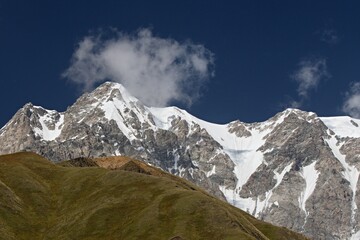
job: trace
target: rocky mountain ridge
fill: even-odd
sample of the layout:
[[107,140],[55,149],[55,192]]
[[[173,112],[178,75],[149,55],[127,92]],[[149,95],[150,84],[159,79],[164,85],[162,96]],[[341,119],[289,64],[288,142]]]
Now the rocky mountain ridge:
[[0,130],[0,153],[4,154],[26,150],[36,152],[54,161],[79,157],[96,157],[118,155],[130,156],[139,159],[189,180],[216,196],[223,199],[259,218],[297,231],[315,239],[356,239],[360,237],[360,226],[358,181],[360,165],[358,144],[360,140],[360,121],[349,117],[319,117],[315,114],[294,109],[288,109],[263,122],[255,123],[245,123],[237,121],[222,125],[210,123],[197,118],[176,107],[160,108],[147,107],[128,93],[122,85],[113,83],[104,83],[92,92],[84,94],[63,113],[27,104]]

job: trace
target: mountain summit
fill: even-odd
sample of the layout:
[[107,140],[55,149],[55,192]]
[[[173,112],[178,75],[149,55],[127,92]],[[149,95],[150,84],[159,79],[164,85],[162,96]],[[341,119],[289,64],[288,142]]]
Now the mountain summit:
[[263,220],[295,230],[315,239],[355,239],[360,236],[360,225],[358,181],[360,165],[360,151],[358,147],[360,140],[360,121],[349,117],[319,117],[314,113],[293,109],[288,109],[263,122],[247,123],[236,121],[221,125],[203,121],[176,107],[159,108],[147,107],[132,95],[120,84],[106,82],[90,93],[86,93],[64,112],[59,112],[28,104],[19,110],[14,116],[0,131],[0,153],[4,154],[22,151],[34,151],[54,161],[81,157],[128,156],[145,161],[166,171],[189,180],[216,196],[221,198]]

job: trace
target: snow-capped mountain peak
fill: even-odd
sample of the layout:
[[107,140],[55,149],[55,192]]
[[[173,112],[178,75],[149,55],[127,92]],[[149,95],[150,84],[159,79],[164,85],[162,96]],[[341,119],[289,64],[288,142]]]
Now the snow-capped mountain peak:
[[348,239],[360,233],[360,215],[358,211],[360,200],[358,196],[360,160],[360,120],[347,117],[318,117],[315,113],[302,111],[297,109],[287,109],[262,122],[245,123],[238,120],[225,124],[217,124],[204,121],[177,107],[156,108],[146,106],[128,92],[121,84],[108,82],[101,85],[92,92],[84,94],[63,113],[28,104],[18,111],[14,116],[0,131],[0,150],[2,154],[27,150],[34,151],[55,161],[83,156],[94,157],[116,155],[126,155],[143,160],[167,171],[185,178],[204,188],[210,193],[260,218],[278,225],[286,226],[316,239]]

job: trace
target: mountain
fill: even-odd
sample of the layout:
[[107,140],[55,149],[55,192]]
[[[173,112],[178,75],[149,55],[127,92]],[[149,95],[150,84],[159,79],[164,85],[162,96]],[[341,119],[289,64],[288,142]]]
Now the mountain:
[[[1,239],[104,239],[170,239],[174,240],[191,239],[257,239],[261,240],[272,239],[305,239],[305,237],[284,228],[277,227],[261,221],[230,205],[209,195],[187,181],[135,160],[116,157],[105,159],[82,159],[83,163],[98,162],[104,164],[117,164],[120,168],[116,170],[108,170],[91,165],[93,167],[74,167],[73,163],[80,160],[55,165],[41,156],[31,153],[19,153],[0,156],[0,227]],[[138,173],[139,169],[143,170],[147,173]]]
[[296,109],[288,109],[263,122],[247,123],[237,121],[221,125],[203,121],[176,107],[158,108],[148,107],[132,96],[122,85],[106,82],[90,93],[86,93],[64,112],[59,112],[28,104],[19,110],[14,116],[0,131],[0,153],[4,154],[22,151],[33,151],[54,161],[84,157],[129,156],[138,159],[188,180],[205,189],[211,194],[230,203],[260,219],[295,230],[315,239],[360,239],[360,199],[358,189],[360,159],[360,120],[344,117],[319,117],[314,113],[301,111]]

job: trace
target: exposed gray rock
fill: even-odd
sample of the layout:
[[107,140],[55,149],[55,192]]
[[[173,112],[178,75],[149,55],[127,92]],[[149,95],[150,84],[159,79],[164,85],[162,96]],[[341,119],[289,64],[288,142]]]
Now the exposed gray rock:
[[247,130],[246,125],[243,123],[237,120],[238,121],[231,122],[228,126],[229,131],[230,133],[234,133],[237,137],[249,137],[251,136],[251,132]]

